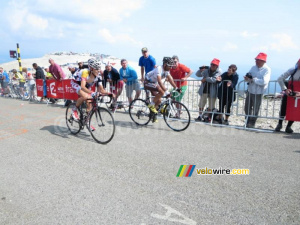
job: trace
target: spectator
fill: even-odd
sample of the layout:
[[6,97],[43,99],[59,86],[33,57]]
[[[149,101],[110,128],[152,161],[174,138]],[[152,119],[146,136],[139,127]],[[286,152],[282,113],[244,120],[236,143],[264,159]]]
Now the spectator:
[[45,69],[46,74],[45,78],[48,79],[54,79],[52,75],[49,71],[49,68],[45,68],[44,71]]
[[74,78],[75,74],[79,69],[80,71],[80,69],[71,64],[68,65],[68,70],[69,70],[71,74],[71,78]]
[[88,65],[83,63],[84,62],[78,62],[78,66],[80,70],[83,69],[88,69]]
[[17,72],[17,70],[15,69],[13,69],[13,79],[17,82],[14,84],[19,85],[20,94],[22,98],[23,101],[24,99],[24,91],[25,79],[21,73]]
[[55,63],[53,59],[49,59],[50,66],[49,67],[49,71],[52,75],[54,79],[59,81],[60,80],[66,79],[65,78],[65,74],[62,69],[59,65]]
[[222,82],[218,89],[219,109],[219,113],[224,113],[224,109],[226,105],[226,110],[225,119],[223,122],[223,115],[220,115],[219,118],[220,123],[222,123],[226,125],[229,125],[228,118],[229,120],[231,105],[234,100],[235,102],[236,96],[234,92],[236,86],[239,78],[238,74],[236,73],[237,67],[233,64],[229,66],[228,71],[222,74],[221,77]]
[[144,74],[145,74],[153,70],[156,66],[156,61],[154,57],[150,55],[149,54],[147,47],[145,47],[141,49],[143,57],[142,55],[139,60],[139,65],[141,68],[141,81],[144,82]]
[[128,63],[126,59],[122,59],[121,62],[120,74],[120,78],[126,83],[126,95],[129,101],[129,105],[132,101],[132,96],[134,89],[136,92],[135,99],[137,99],[140,95],[141,91],[140,89],[140,85],[138,81],[137,73],[136,72],[133,68],[128,65]]
[[35,86],[36,84],[32,74],[30,73],[28,73],[27,68],[22,68],[23,77],[25,77],[28,83],[28,89],[29,97],[29,101],[34,101],[36,99],[35,94]]
[[36,64],[38,63],[33,63],[32,65],[36,72],[32,75],[36,78],[34,79],[41,79],[45,80],[45,75],[43,69]]
[[10,82],[9,76],[6,72],[5,70],[4,72],[2,67],[0,67],[0,82],[2,90],[1,93],[2,95],[9,94],[10,92],[8,86],[9,80]]
[[201,85],[199,89],[198,94],[200,95],[199,108],[199,115],[196,121],[202,121],[202,116],[203,110],[207,102],[207,98],[209,98],[209,105],[207,110],[210,112],[211,111],[215,108],[215,104],[217,95],[217,84],[220,80],[221,82],[221,77],[220,77],[222,73],[220,69],[219,68],[220,60],[215,58],[214,58],[211,63],[209,68],[202,67],[196,72],[196,76],[199,77],[204,77],[201,81]]
[[43,102],[45,97],[46,97],[47,89],[46,85],[45,76],[43,69],[36,64],[38,63],[33,63],[32,65],[36,72],[33,75],[34,78],[37,79],[42,79],[43,81],[43,96],[40,101]]
[[263,53],[259,53],[255,59],[256,63],[256,65],[251,68],[249,72],[244,78],[248,85],[248,90],[245,103],[245,112],[248,118],[247,123],[247,127],[250,128],[254,128],[256,122],[260,107],[264,91],[267,89],[271,74],[271,70],[266,64],[267,58],[267,54]]
[[110,63],[107,63],[107,64],[103,73],[104,79],[103,87],[106,88],[107,82],[110,84],[110,92],[114,94],[116,96],[112,104],[111,103],[111,108],[113,111],[116,107],[116,103],[117,99],[121,94],[123,89],[124,83],[121,79],[120,81],[120,75],[118,71],[114,68],[112,67]]
[[173,78],[175,83],[177,87],[181,89],[181,92],[179,96],[175,98],[175,100],[180,102],[182,99],[186,90],[187,90],[187,80],[191,75],[193,72],[191,69],[180,63],[179,64],[179,60],[178,56],[174,55],[172,58],[175,64],[175,66],[171,68],[170,73]]
[[[284,91],[285,92],[282,99],[280,113],[279,115],[281,119],[280,119],[276,128],[274,130],[279,132],[282,128],[282,123],[284,118],[286,114],[287,99],[291,92],[295,92],[291,86],[288,87],[288,82],[285,82],[286,79],[289,78],[289,81],[293,82],[295,80],[300,81],[300,70],[297,68],[300,68],[300,59],[299,59],[295,67],[296,68],[291,68],[281,75],[277,80],[283,92]],[[291,127],[294,122],[295,121],[288,121],[288,123],[286,127],[285,132],[289,133],[293,133],[293,131]],[[296,93],[296,97],[299,96],[299,93]]]

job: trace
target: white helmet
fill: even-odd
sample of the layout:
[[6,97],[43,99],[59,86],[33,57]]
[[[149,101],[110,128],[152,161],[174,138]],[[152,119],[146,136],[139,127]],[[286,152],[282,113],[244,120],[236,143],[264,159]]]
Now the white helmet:
[[101,69],[101,62],[94,59],[89,59],[88,61],[88,65],[90,68],[97,69],[97,70]]

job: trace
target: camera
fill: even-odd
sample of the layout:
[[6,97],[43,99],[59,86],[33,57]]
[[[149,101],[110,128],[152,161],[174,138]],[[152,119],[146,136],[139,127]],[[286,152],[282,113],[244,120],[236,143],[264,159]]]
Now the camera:
[[250,79],[254,79],[253,78],[251,74],[252,73],[247,73],[245,76]]
[[209,69],[209,66],[203,66],[199,67],[200,71],[202,69]]
[[296,96],[296,93],[292,91],[289,93],[289,96],[293,96],[291,97]]

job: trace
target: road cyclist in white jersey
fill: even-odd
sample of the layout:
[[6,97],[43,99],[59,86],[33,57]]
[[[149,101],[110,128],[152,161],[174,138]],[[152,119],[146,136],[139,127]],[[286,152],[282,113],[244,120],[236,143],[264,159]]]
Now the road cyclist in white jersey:
[[[88,69],[84,69],[79,72],[74,78],[71,82],[73,89],[75,89],[77,94],[80,96],[77,101],[72,113],[74,120],[78,121],[79,119],[78,113],[78,109],[84,101],[87,101],[87,113],[91,110],[92,106],[88,100],[92,97],[96,97],[99,93],[102,95],[108,95],[114,97],[113,94],[108,92],[103,88],[102,83],[101,75],[98,74],[100,74],[101,64],[100,62],[94,59],[89,59],[88,62]],[[96,89],[94,93],[91,89],[95,85]],[[95,128],[90,127],[93,131]]]
[[170,93],[167,89],[164,84],[165,81],[168,81],[173,87],[176,91],[181,92],[181,89],[177,87],[169,71],[175,64],[172,58],[170,57],[164,57],[163,60],[163,65],[157,67],[145,75],[144,88],[145,90],[149,90],[155,97],[153,98],[148,106],[151,111],[156,114],[159,112],[157,110],[161,102],[161,97],[166,96],[170,95]]

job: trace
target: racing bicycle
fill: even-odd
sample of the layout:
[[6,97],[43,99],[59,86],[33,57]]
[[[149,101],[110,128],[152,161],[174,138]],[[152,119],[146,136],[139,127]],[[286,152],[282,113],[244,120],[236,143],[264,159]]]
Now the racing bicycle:
[[[87,100],[92,102],[92,109],[87,113],[87,107],[85,102],[79,107],[78,111],[79,121],[75,120],[72,115],[72,108],[75,107],[75,103],[70,103],[66,110],[66,122],[67,126],[71,133],[75,135],[77,134],[86,127],[91,134],[91,135],[96,142],[102,144],[106,144],[110,142],[114,136],[115,132],[115,124],[114,119],[110,111],[103,107],[99,106],[103,100],[104,96],[96,96]],[[106,103],[111,102],[112,98],[110,96],[110,101]]]
[[[190,117],[190,113],[187,107],[182,103],[174,100],[173,98],[177,97],[176,94],[179,95],[179,93],[175,89],[172,93],[162,98],[166,99],[159,105],[158,114],[159,116],[163,116],[164,120],[168,127],[175,131],[180,132],[178,131],[183,131],[188,128],[191,119]],[[139,125],[147,125],[151,120],[154,122],[157,115],[150,110],[148,106],[150,103],[149,91],[146,91],[146,99],[136,99],[131,102],[129,109],[129,114],[132,121]]]

